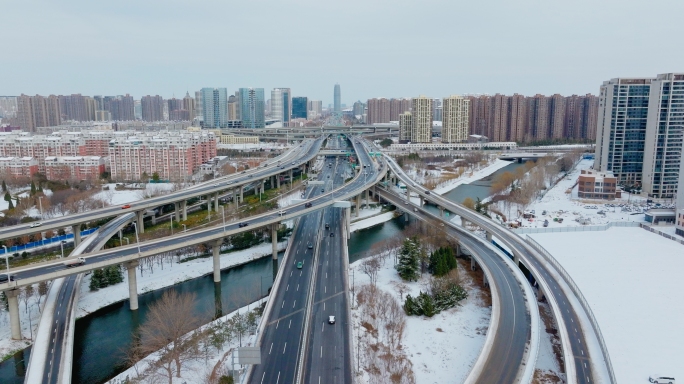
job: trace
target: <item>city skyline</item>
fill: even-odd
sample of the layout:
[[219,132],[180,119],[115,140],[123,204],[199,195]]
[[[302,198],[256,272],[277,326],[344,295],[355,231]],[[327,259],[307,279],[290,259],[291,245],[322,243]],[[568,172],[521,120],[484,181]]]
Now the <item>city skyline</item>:
[[[72,1],[66,4],[11,2],[5,5],[6,29],[25,31],[3,42],[6,55],[0,75],[1,95],[42,94],[126,95],[160,95],[166,99],[206,87],[240,88],[246,85],[269,89],[288,84],[295,95],[333,104],[330,88],[337,82],[345,88],[342,103],[350,105],[355,101],[381,96],[398,98],[419,94],[442,98],[453,94],[494,93],[532,95],[539,94],[597,94],[603,79],[681,70],[684,52],[676,51],[656,59],[644,54],[625,60],[614,59],[634,46],[647,45],[654,52],[669,49],[668,41],[659,36],[678,36],[684,31],[676,16],[684,11],[684,3],[673,1],[627,4],[613,0],[601,2],[582,1],[552,5],[536,1],[488,6],[442,2],[429,5],[407,2],[393,8],[381,3],[368,5],[356,0],[342,8],[306,0],[285,4],[275,2],[227,4],[208,2],[188,8],[151,0],[142,4],[125,1],[109,4]],[[634,28],[625,22],[606,27],[605,14],[620,20],[635,19],[659,9],[669,10],[659,15],[659,28]],[[438,64],[427,64],[423,58],[434,56],[433,47],[442,46],[467,29],[473,31],[472,37],[462,42],[458,50],[440,51]],[[231,41],[231,49],[214,49],[223,45],[221,36],[245,29],[254,30],[248,37]],[[62,36],[79,36],[79,44],[56,45],[44,37],[57,30]],[[381,30],[393,30],[392,34],[371,34],[360,28],[352,28],[343,20],[354,20],[358,25],[371,24]],[[186,45],[196,52],[215,51],[210,60],[200,55],[181,55],[176,47]],[[411,30],[398,30],[393,20],[411,20]],[[421,47],[409,59],[403,54],[406,43]],[[178,38],[168,39],[169,33],[188,26]],[[279,20],[288,19],[288,28],[282,33]],[[84,52],[82,46],[107,47]],[[315,17],[334,10],[336,17]],[[233,60],[235,51],[241,52],[241,60]],[[114,24],[118,28],[100,28]],[[317,47],[296,49],[292,46]],[[359,40],[369,44],[353,44]]]

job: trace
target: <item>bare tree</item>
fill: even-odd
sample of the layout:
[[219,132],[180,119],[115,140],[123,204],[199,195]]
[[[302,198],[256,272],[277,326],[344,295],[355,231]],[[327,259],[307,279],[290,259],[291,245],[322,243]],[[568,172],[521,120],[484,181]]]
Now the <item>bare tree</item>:
[[370,281],[372,285],[375,285],[380,267],[380,260],[376,257],[371,257],[362,262],[361,267],[362,272],[369,276]]
[[185,335],[203,324],[202,317],[194,314],[195,295],[187,293],[179,294],[172,290],[164,293],[160,299],[151,306],[145,323],[139,328],[140,343],[133,347],[139,349],[135,352],[140,356],[145,356],[155,352],[159,353],[159,359],[155,366],[162,369],[170,384],[173,382],[174,368],[176,377],[180,377],[183,363],[201,359],[203,355],[199,347],[196,335]]

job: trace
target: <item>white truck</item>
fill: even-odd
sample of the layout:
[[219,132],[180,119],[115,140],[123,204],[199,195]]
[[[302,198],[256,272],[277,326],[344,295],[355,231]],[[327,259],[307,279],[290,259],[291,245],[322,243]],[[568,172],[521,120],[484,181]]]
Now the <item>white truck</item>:
[[63,263],[66,268],[69,268],[81,265],[86,263],[86,259],[82,257],[77,257],[79,258],[68,259],[65,261]]

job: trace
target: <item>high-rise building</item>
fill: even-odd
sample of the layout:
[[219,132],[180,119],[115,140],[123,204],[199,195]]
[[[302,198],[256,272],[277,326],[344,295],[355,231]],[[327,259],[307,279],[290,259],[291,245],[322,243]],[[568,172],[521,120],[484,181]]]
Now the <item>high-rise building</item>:
[[61,125],[61,114],[60,101],[58,97],[50,94],[47,98],[39,95],[33,96],[28,96],[23,94],[17,98],[17,118],[22,129],[31,132],[35,132],[37,127],[45,127]]
[[507,135],[508,113],[509,103],[508,96],[497,94],[489,98],[487,131],[485,134],[489,139],[496,142],[507,141]]
[[308,117],[308,107],[309,105],[307,97],[292,97],[292,119],[300,118],[307,119]]
[[290,120],[292,113],[292,97],[290,88],[274,88],[271,92],[271,101],[270,106],[272,118],[277,119],[283,123],[283,126],[287,126]]
[[443,115],[442,124],[442,142],[449,143],[457,143],[467,141],[468,137],[468,130],[469,126],[468,122],[469,110],[469,100],[460,96],[453,95],[443,99],[442,106]]
[[674,198],[677,194],[684,135],[684,73],[660,74],[651,82],[644,152],[643,177],[643,190],[650,195],[661,198]]
[[678,188],[684,130],[684,73],[661,74],[654,78],[615,78],[603,83],[599,99],[596,139],[596,160],[593,168],[602,171],[610,171],[614,173],[620,184],[627,186],[641,186],[648,195],[659,198],[671,198],[676,195]]
[[240,109],[239,100],[238,96],[234,95],[230,95],[228,98],[228,108],[227,106],[228,119],[229,121],[233,121],[240,120],[240,114],[239,116]]
[[410,111],[411,107],[411,99],[407,98],[395,99],[394,98],[389,101],[390,104],[389,121],[399,121],[399,115],[405,112]]
[[337,113],[341,113],[342,110],[341,105],[341,91],[340,86],[339,84],[335,84],[334,89],[334,109],[333,111]]
[[112,96],[96,97],[96,107],[101,110],[109,111],[111,116],[111,120],[116,121],[131,121],[136,119],[135,108],[136,103],[132,96],[128,94],[124,96]]
[[222,128],[226,127],[227,115],[227,88],[202,88],[200,92],[200,97],[202,101],[202,105],[203,127],[208,128]]
[[442,121],[442,100],[441,100],[437,98],[433,99],[433,117],[434,121]]
[[322,101],[320,100],[309,100],[307,110],[308,108],[308,119],[315,119],[321,116],[322,114]]
[[566,98],[558,94],[554,94],[554,95],[550,97],[551,104],[550,113],[550,137],[554,139],[561,139],[568,136],[565,135],[564,127],[566,122]]
[[370,125],[375,124],[389,123],[390,119],[390,100],[383,98],[374,98],[367,101],[367,112],[366,123]]
[[363,116],[365,112],[366,104],[360,101],[358,101],[354,103],[352,108],[352,112],[354,116]]
[[411,142],[416,143],[430,143],[432,139],[432,134],[433,118],[432,111],[433,99],[432,99],[422,95],[412,100],[412,125],[413,127],[411,135]]
[[142,116],[142,120],[150,122],[156,121],[160,121],[164,119],[163,113],[164,109],[164,105],[163,98],[158,95],[152,96],[148,95],[141,98]]
[[17,106],[17,96],[0,96],[0,117],[9,118],[13,118],[17,116],[18,107]]
[[509,97],[509,111],[508,116],[509,136],[508,140],[519,142],[523,142],[525,137],[526,117],[525,119],[527,108],[526,109],[527,101],[525,97],[519,94],[515,94]]
[[195,99],[189,95],[189,92],[186,92],[186,96],[183,99],[183,108],[181,109],[188,111],[188,120],[192,121],[195,117]]
[[264,105],[265,105],[264,92],[264,88],[239,88],[240,111],[242,126],[245,128],[265,128]]
[[407,142],[411,141],[411,137],[413,128],[413,121],[411,112],[407,111],[399,115],[399,138],[400,142]]
[[202,94],[201,90],[199,91],[195,91],[195,96],[194,94],[195,100],[195,117],[199,118],[199,120],[203,120],[203,109]]

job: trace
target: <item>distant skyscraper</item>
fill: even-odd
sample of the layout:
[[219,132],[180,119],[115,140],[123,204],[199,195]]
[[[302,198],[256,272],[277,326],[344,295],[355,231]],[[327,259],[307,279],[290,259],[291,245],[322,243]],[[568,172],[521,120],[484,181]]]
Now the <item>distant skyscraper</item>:
[[17,109],[18,107],[17,117],[21,128],[30,132],[35,132],[37,127],[44,127],[60,125],[61,121],[60,101],[58,96],[52,95],[45,97],[37,95],[35,96],[22,95],[17,98]]
[[451,96],[443,99],[442,108],[443,113],[442,126],[442,141],[448,143],[466,142],[468,138],[468,130],[469,126],[468,122],[469,106],[469,100],[459,96]]
[[240,110],[241,119],[243,128],[265,128],[264,110],[265,108],[264,90],[263,88],[239,88]]
[[390,119],[390,100],[383,98],[375,98],[367,100],[367,112],[366,123],[371,125],[374,124],[385,123],[389,123]]
[[432,135],[433,117],[432,113],[433,99],[421,95],[421,96],[412,100],[412,111],[413,127],[411,137],[411,142],[416,143],[430,143],[432,139]]
[[236,95],[230,95],[228,98],[228,108],[227,106],[228,119],[229,121],[240,120],[240,116],[239,113],[240,110],[239,99]]
[[195,117],[195,99],[189,95],[189,92],[186,92],[186,96],[183,99],[183,109],[187,111],[188,111],[188,120],[192,121]]
[[342,110],[341,105],[341,91],[340,86],[339,84],[335,84],[334,89],[334,112],[339,113],[341,113]]
[[308,119],[308,97],[292,97],[292,118],[301,118]]
[[142,120],[148,121],[150,122],[163,120],[164,103],[162,97],[158,95],[152,96],[148,95],[141,98],[142,115]]
[[290,120],[292,113],[292,99],[291,92],[290,88],[274,88],[271,92],[271,114],[272,118],[280,120],[283,124],[283,126],[287,126]]
[[226,127],[227,115],[227,88],[202,88],[200,92],[200,96],[202,100],[203,127],[210,128],[222,128]]
[[360,101],[358,101],[353,104],[353,106],[352,111],[354,116],[363,116],[365,112],[366,104]]

